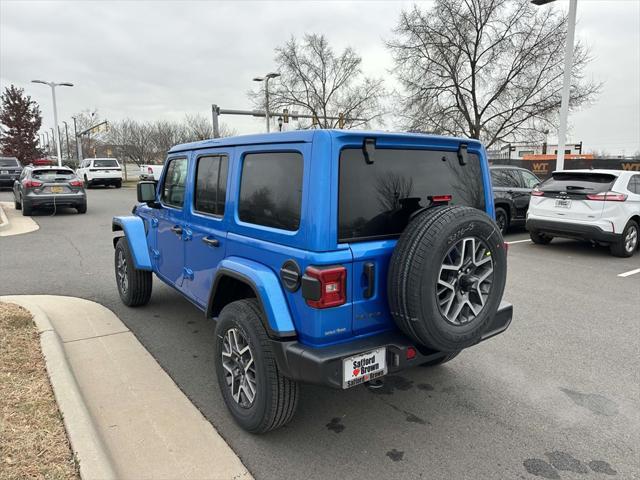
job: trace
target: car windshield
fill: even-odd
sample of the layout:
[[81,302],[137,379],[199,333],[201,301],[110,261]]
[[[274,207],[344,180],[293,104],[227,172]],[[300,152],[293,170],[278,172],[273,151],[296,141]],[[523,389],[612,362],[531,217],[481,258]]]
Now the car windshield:
[[362,148],[348,148],[341,151],[339,174],[339,206],[338,233],[340,241],[352,241],[400,235],[410,221],[414,212],[431,204],[433,196],[451,195],[450,204],[471,206],[481,210],[485,210],[485,202],[481,164],[478,155],[469,152],[467,164],[461,165],[455,152],[450,152],[432,150],[376,149],[374,162],[370,164],[365,160]]
[[74,178],[75,175],[73,171],[66,169],[49,169],[45,170],[34,170],[32,174],[32,178],[44,181],[49,181],[62,178],[67,179]]
[[96,167],[118,167],[118,164],[116,160],[110,159],[106,159],[108,160],[94,160],[93,166]]
[[552,176],[540,185],[541,190],[547,192],[569,191],[578,192],[598,193],[609,191],[617,177],[611,174],[584,172],[555,172]]
[[11,158],[0,158],[0,167],[15,167],[19,166],[17,159]]

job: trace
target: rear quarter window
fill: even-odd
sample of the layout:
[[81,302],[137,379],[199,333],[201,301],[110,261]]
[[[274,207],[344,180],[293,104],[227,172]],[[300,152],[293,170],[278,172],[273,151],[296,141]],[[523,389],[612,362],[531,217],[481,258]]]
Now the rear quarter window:
[[451,204],[470,206],[484,211],[486,207],[480,158],[477,154],[469,153],[467,165],[460,165],[456,153],[432,150],[376,149],[374,164],[367,164],[361,148],[343,149],[340,156],[338,229],[339,241],[355,241],[398,236],[407,226],[414,212],[430,205],[430,196],[452,194]]

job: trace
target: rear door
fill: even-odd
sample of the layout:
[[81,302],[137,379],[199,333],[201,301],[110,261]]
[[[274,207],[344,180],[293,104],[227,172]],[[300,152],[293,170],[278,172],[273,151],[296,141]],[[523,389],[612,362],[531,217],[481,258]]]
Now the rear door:
[[617,179],[616,175],[610,173],[571,171],[553,172],[552,177],[543,182],[539,188],[542,195],[533,196],[531,204],[535,209],[536,215],[558,219],[565,219],[581,221],[594,221],[602,218],[605,207],[611,206],[609,202],[588,199],[591,196],[601,194],[609,191]]
[[186,226],[185,277],[185,290],[189,296],[202,305],[206,305],[213,281],[219,262],[224,259],[226,248],[226,234],[228,222],[225,213],[230,151],[215,150],[198,155],[195,160],[192,200],[188,202],[190,206],[189,211],[189,219]]
[[157,222],[157,252],[155,252],[157,269],[158,274],[173,286],[180,289],[184,279],[184,261],[185,257],[184,244],[186,220],[185,215],[185,197],[187,185],[188,163],[188,157],[182,155],[170,158],[166,174],[163,179],[160,191],[160,201],[162,208],[155,210]]
[[361,148],[343,148],[339,161],[338,242],[348,244],[353,256],[353,267],[350,282],[353,304],[353,331],[356,335],[369,333],[387,328],[393,325],[387,302],[387,272],[390,259],[398,238],[410,221],[414,213],[433,204],[433,196],[451,195],[450,205],[468,205],[486,211],[486,199],[483,184],[483,171],[479,153],[469,151],[466,165],[461,165],[456,151],[376,147],[374,163],[367,163]]

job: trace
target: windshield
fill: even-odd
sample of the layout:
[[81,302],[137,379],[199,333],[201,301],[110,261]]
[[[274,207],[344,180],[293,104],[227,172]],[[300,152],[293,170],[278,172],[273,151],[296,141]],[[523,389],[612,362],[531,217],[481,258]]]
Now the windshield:
[[610,174],[583,172],[554,172],[552,177],[543,182],[539,188],[545,192],[556,192],[563,191],[579,193],[581,192],[590,193],[596,193],[605,192],[609,190],[617,178],[615,175]]
[[431,204],[429,196],[452,195],[451,205],[465,205],[485,210],[485,203],[481,164],[478,155],[469,153],[466,165],[461,165],[455,152],[427,150],[375,149],[375,163],[367,164],[361,147],[342,150],[340,158],[339,211],[339,241],[349,241],[399,235],[410,221],[414,212]]
[[44,181],[52,181],[56,179],[70,179],[76,177],[73,171],[66,169],[48,169],[46,170],[34,170],[32,173],[32,178]]
[[18,167],[19,165],[17,159],[11,158],[0,158],[0,167]]
[[103,160],[94,160],[93,166],[96,167],[117,167],[119,166],[116,160],[114,159],[107,159]]

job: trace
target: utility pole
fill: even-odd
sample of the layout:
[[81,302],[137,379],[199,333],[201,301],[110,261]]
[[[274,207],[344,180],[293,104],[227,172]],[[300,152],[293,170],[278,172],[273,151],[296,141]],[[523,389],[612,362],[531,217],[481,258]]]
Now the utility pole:
[[270,131],[270,125],[269,102],[269,79],[280,77],[280,73],[269,73],[263,77],[257,77],[253,78],[253,81],[260,82],[265,81],[265,107],[266,129],[267,133],[271,132]]
[[76,145],[76,153],[78,162],[78,166],[83,159],[81,140],[81,139],[78,135],[77,131],[77,127],[76,116],[72,117],[74,124],[74,134]]
[[[72,88],[73,84],[68,82],[58,83],[52,82],[48,82],[41,80],[32,80],[32,83],[36,83],[43,84],[47,85],[51,87],[53,103],[54,123],[57,132],[58,128],[58,124],[57,109],[55,89],[58,86],[68,86]],[[54,137],[56,145],[56,150],[58,158],[58,166],[62,166],[61,150],[60,137],[54,133]]]
[[63,121],[63,123],[65,127],[65,132],[66,140],[67,148],[66,146],[67,154],[67,158],[70,162],[71,158],[71,155],[69,141],[68,129],[68,125],[66,121]]

